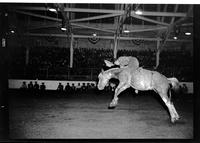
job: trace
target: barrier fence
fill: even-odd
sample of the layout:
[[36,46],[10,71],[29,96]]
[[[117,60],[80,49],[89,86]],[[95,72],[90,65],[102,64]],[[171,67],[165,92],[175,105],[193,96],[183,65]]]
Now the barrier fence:
[[[9,89],[19,89],[24,81],[25,83],[26,81],[26,84],[30,83],[31,80],[34,83],[36,80],[37,82],[40,86],[42,82],[44,82],[46,86],[46,89],[49,90],[56,90],[58,86],[59,82],[60,83],[65,87],[69,82],[70,87],[73,83],[75,87],[76,86],[77,86],[79,82],[81,87],[82,86],[84,82],[86,86],[88,82],[89,84],[93,83],[96,87],[97,81],[84,81],[80,80],[75,81],[63,80],[42,80],[26,79],[9,79],[8,84],[9,82]],[[183,83],[187,88],[187,93],[192,94],[193,92],[193,82],[180,82],[180,85],[183,86]]]

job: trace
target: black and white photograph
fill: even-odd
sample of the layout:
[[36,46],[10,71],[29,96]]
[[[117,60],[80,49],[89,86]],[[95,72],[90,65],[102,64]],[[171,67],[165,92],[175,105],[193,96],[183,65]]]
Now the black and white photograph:
[[0,86],[7,89],[5,98],[1,97],[1,111],[8,110],[8,138],[12,140],[19,139],[194,139],[195,126],[194,121],[195,102],[194,97],[194,46],[193,42],[194,32],[193,4],[164,4],[130,3],[74,3],[64,3],[0,3],[1,55],[1,70],[7,75],[1,74],[1,79],[7,80]]

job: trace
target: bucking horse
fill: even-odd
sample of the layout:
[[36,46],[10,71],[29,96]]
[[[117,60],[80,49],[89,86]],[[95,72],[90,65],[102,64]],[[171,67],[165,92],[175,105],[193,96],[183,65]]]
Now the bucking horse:
[[[171,90],[173,89],[177,89],[179,85],[178,79],[174,78],[168,78],[156,71],[154,71],[148,70],[138,66],[138,67],[133,70],[127,66],[126,66],[122,68],[118,67],[111,68],[105,71],[102,68],[102,70],[98,76],[99,80],[97,86],[99,90],[103,90],[108,83],[111,78],[119,79],[119,83],[115,90],[114,95],[114,97],[108,107],[110,109],[112,109],[116,107],[118,103],[118,95],[123,91],[130,87],[134,88],[137,91],[143,91],[152,90],[156,92],[161,98],[167,107],[169,111],[171,119],[172,124],[180,118],[176,110],[172,101],[171,100]],[[106,65],[110,67],[109,63],[110,64],[114,65],[109,61],[105,61]]]

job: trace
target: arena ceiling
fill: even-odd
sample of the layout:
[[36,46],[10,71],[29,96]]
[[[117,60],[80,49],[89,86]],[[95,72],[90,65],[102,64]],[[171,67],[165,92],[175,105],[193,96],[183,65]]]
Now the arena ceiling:
[[[47,36],[64,37],[68,37],[73,34],[74,37],[81,38],[86,38],[97,36],[104,39],[114,39],[117,35],[120,39],[124,40],[135,39],[139,39],[153,41],[159,40],[166,41],[183,41],[189,42],[193,40],[192,36],[193,34],[193,5],[173,4],[92,4],[88,3],[80,4],[72,4],[74,3],[66,4],[55,3],[51,4],[43,3],[28,4],[25,3],[21,4],[9,4],[5,5],[8,9],[11,15],[9,19],[9,26],[10,30],[15,29],[19,33],[28,36]],[[66,31],[62,31],[61,27],[66,26]],[[50,11],[50,8],[54,8],[56,11]],[[186,32],[191,33],[191,35],[186,35]],[[174,39],[175,35],[179,39]],[[137,13],[139,11],[142,13]]]

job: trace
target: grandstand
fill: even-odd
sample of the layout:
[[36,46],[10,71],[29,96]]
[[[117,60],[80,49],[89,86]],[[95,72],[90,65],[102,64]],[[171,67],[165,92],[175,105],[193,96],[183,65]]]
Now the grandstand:
[[[6,62],[2,65],[8,65],[7,75],[8,80],[10,111],[10,138],[23,138],[27,139],[34,138],[126,138],[168,138],[189,139],[193,138],[193,99],[192,101],[193,90],[193,5],[179,4],[99,4],[85,3],[81,4],[69,3],[12,3],[8,4],[4,3],[0,3],[1,19],[1,28],[3,29],[1,33],[1,48],[9,50],[5,56]],[[156,98],[150,98],[156,93],[148,92],[139,92],[141,99],[137,97],[133,100],[132,95],[137,96],[133,90],[129,89],[119,98],[123,98],[118,113],[111,112],[107,112],[106,108],[107,104],[117,85],[118,81],[114,81],[114,85],[110,83],[103,92],[98,91],[96,87],[98,80],[98,74],[105,65],[104,59],[114,62],[119,56],[133,56],[138,58],[141,67],[151,70],[155,70],[161,73],[167,77],[176,77],[180,82],[180,87],[182,90],[173,97],[183,118],[182,122],[172,129],[167,123],[168,118],[165,113],[162,103]],[[149,115],[143,116],[141,112],[148,113],[152,107],[152,114],[159,111],[158,116],[153,118]],[[38,90],[34,90],[34,87],[28,86],[30,82],[39,84]],[[116,117],[116,124],[111,127],[111,115]],[[34,114],[41,115],[44,120],[29,113],[32,110]],[[152,129],[150,132],[144,124],[150,124]],[[133,125],[132,122],[139,123],[143,119],[141,126]],[[122,127],[122,130],[112,134],[112,129],[116,130]],[[138,111],[137,115],[133,116],[128,114],[135,114],[134,110]],[[156,121],[163,127],[158,129]],[[82,118],[74,114],[75,110]],[[126,127],[126,123],[130,124],[131,128]],[[128,118],[122,120],[121,115]],[[63,114],[70,117],[67,120]],[[46,124],[41,124],[47,121],[50,125]],[[93,127],[95,122],[98,127]],[[22,87],[23,82],[27,85]],[[95,110],[101,114],[97,115]],[[24,117],[21,110],[24,110]],[[99,119],[105,120],[102,123]],[[183,103],[187,107],[182,107]],[[28,118],[32,118],[29,123]],[[59,83],[62,87],[58,88]],[[70,112],[65,113],[66,109]],[[26,125],[23,128],[24,121]],[[53,124],[55,128],[50,127]],[[161,134],[167,131],[167,134]],[[109,124],[105,123],[109,120]],[[60,124],[54,124],[56,122]]]

